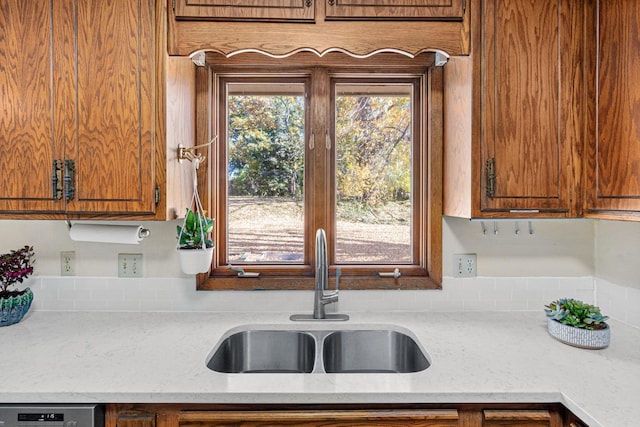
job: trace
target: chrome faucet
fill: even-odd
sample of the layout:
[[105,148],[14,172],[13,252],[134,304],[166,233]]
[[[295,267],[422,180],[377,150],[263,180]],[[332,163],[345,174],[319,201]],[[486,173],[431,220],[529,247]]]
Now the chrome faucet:
[[324,319],[326,316],[324,306],[338,301],[339,283],[339,275],[336,276],[336,290],[332,292],[324,293],[328,286],[328,266],[327,259],[326,236],[323,229],[318,229],[316,233],[315,250],[316,269],[315,274],[314,310],[313,315],[314,319]]
[[328,271],[327,252],[326,235],[324,230],[320,228],[316,231],[315,252],[315,259],[316,263],[315,276],[314,309],[312,315],[297,314],[290,316],[290,320],[348,320],[349,316],[345,314],[326,314],[324,306],[328,304],[338,302],[339,284],[339,280],[341,273],[339,268],[336,272],[336,289],[332,292],[326,292],[328,285]]

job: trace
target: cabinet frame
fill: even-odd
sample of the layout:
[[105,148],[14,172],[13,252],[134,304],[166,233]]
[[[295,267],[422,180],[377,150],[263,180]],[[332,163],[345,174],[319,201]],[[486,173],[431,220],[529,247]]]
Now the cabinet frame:
[[205,0],[172,0],[172,8],[175,12],[176,19],[215,20],[268,21],[314,22],[315,17],[315,3],[319,0]]
[[[539,175],[545,171],[545,153],[538,154],[536,158],[529,158],[526,127],[531,125],[515,119],[508,129],[500,128],[500,114],[513,114],[505,109],[508,92],[499,93],[499,68],[501,51],[496,46],[495,31],[501,31],[494,8],[501,0],[471,2],[471,54],[467,57],[452,57],[444,68],[445,92],[444,215],[470,218],[561,218],[578,216],[580,204],[575,189],[581,178],[581,162],[574,157],[574,151],[582,142],[582,128],[584,120],[582,58],[583,52],[582,37],[584,24],[582,6],[568,0],[554,0],[557,7],[557,49],[554,56],[544,59],[557,67],[550,74],[555,79],[554,88],[546,96],[553,98],[538,100],[517,74],[513,79],[518,85],[514,90],[532,105],[546,101],[555,105],[546,116],[551,123],[543,123],[538,126],[554,126],[554,131],[548,133],[553,140],[540,142],[539,147],[555,147],[551,153],[557,168],[557,175],[547,179],[544,192],[537,193],[541,182]],[[513,147],[506,143],[510,140],[500,134],[519,131],[518,158],[513,159]],[[522,117],[537,118],[537,113],[523,109]],[[513,168],[528,170],[528,175],[519,177],[513,174],[523,173]],[[512,178],[518,186],[503,184]],[[520,59],[515,56],[516,65],[521,66]],[[552,175],[555,169],[546,167]],[[534,153],[544,148],[536,148]]]
[[[640,41],[631,37],[640,31],[640,25],[637,21],[640,9],[633,1],[622,5],[612,1],[604,9],[602,0],[585,1],[585,23],[586,27],[585,50],[585,71],[587,82],[583,103],[589,107],[584,129],[585,141],[583,155],[585,159],[584,168],[584,216],[591,218],[640,221],[640,170],[634,166],[640,164],[640,137],[632,138],[640,126],[640,118],[634,117],[630,105],[637,104],[640,91],[634,65],[640,63],[640,55],[637,51]],[[615,29],[603,38],[602,19],[609,19],[608,28]],[[635,31],[630,30],[629,26],[635,26]],[[627,6],[636,8],[628,11]]]
[[487,419],[495,425],[528,425],[534,427],[557,427],[582,425],[580,420],[560,403],[475,403],[453,404],[449,403],[341,404],[191,404],[184,403],[163,404],[107,404],[105,427],[175,427],[228,425],[239,422],[247,422],[246,426],[251,426],[250,422],[263,423],[270,425],[281,422],[285,425],[306,425],[311,426],[320,421],[322,425],[335,425],[390,426],[397,422],[399,426],[414,425],[437,427],[457,426],[474,427],[483,427]]

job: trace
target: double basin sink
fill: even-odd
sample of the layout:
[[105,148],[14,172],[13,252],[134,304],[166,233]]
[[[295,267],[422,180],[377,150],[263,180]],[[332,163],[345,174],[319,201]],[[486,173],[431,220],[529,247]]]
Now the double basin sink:
[[395,327],[368,327],[337,330],[317,330],[281,329],[259,326],[235,328],[227,332],[217,344],[207,358],[207,367],[217,372],[226,373],[409,373],[422,371],[429,367],[430,363],[426,353],[410,331]]

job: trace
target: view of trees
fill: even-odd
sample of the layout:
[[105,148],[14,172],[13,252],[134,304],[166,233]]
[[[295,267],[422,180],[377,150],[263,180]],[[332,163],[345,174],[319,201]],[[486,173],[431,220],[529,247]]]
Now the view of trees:
[[[411,180],[411,101],[409,96],[350,95],[337,97],[336,106],[337,191],[339,200],[374,206],[390,201],[401,201],[410,198]],[[229,95],[228,138],[229,195],[266,197],[281,196],[302,199],[304,167],[304,100],[302,96],[259,96]]]
[[338,199],[344,201],[355,201],[365,205],[376,206],[389,201],[407,200],[410,196],[411,180],[411,106],[409,97],[359,96],[339,96],[336,101],[337,179],[337,187]]
[[304,101],[302,96],[238,96],[229,96],[228,155],[229,195],[270,197],[279,196],[302,198],[304,173]]

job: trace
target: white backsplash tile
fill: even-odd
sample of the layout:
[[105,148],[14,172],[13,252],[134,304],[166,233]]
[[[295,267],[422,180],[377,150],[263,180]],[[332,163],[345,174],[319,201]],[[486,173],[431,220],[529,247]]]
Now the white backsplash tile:
[[[640,289],[619,286],[602,279],[590,277],[488,277],[462,278],[444,277],[442,290],[377,291],[373,290],[341,291],[339,303],[327,307],[328,312],[359,312],[392,311],[415,312],[425,311],[442,312],[469,311],[542,311],[545,304],[558,298],[573,297],[599,306],[604,314],[640,328]],[[189,278],[144,278],[90,277],[43,277],[32,277],[28,284],[35,293],[33,309],[47,311],[206,311],[233,312],[280,312],[303,313],[312,312],[313,291],[197,291],[194,280]]]
[[640,328],[640,290],[635,288],[625,287],[612,283],[604,279],[598,278],[595,280],[597,292],[596,291],[597,298],[596,303],[604,314]]

